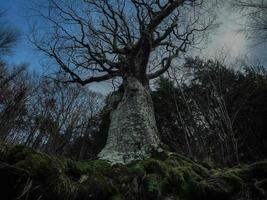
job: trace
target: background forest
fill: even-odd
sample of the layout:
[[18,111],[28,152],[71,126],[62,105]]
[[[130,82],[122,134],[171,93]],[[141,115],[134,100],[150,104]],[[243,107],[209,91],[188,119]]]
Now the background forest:
[[[198,58],[188,58],[179,72],[170,71],[166,77],[162,77],[156,80],[152,94],[157,123],[162,141],[169,150],[187,155],[195,159],[219,165],[232,165],[242,162],[250,162],[260,159],[266,158],[267,146],[266,130],[267,126],[267,74],[264,67],[250,67],[246,66],[237,71],[217,61],[213,60],[202,60]],[[63,84],[27,71],[27,66],[18,66],[11,70],[7,68],[7,63],[1,62],[0,69],[1,92],[0,101],[0,133],[2,141],[13,144],[21,144],[54,155],[76,159],[94,159],[103,147],[107,138],[109,123],[109,109],[110,103],[116,103],[120,97],[120,91],[114,92],[106,97],[79,85]]]
[[[209,59],[191,56],[184,58],[183,62],[174,64],[165,75],[158,78],[152,83],[151,92],[160,139],[164,144],[165,148],[171,151],[184,154],[196,160],[206,162],[212,165],[227,166],[242,163],[247,163],[266,158],[267,154],[267,75],[266,66],[248,64],[242,61],[230,64],[224,60]],[[78,160],[95,159],[97,155],[105,145],[108,134],[111,107],[119,102],[122,96],[122,89],[116,86],[113,92],[107,95],[92,91],[87,87],[76,84],[70,84],[59,82],[60,78],[46,76],[28,70],[28,66],[24,64],[14,66],[5,61],[5,56],[12,56],[11,52],[20,37],[18,31],[2,23],[0,31],[0,141],[11,144],[21,144],[49,154]],[[266,9],[265,4],[253,6],[261,11],[260,15],[255,15],[255,12],[246,12],[250,5],[249,1],[237,1],[237,6],[241,6],[241,10],[252,16],[246,27],[247,38],[255,38],[264,43],[266,39]]]

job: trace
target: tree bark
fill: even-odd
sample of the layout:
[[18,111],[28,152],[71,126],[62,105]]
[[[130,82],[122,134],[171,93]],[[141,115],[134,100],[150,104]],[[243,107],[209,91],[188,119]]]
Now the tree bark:
[[115,110],[112,111],[110,116],[111,120],[107,142],[103,150],[99,153],[98,157],[109,161],[112,163],[118,163],[127,164],[133,161],[144,159],[150,157],[152,152],[156,150],[160,150],[159,143],[158,132],[156,124],[152,100],[148,88],[141,84],[141,81],[134,77],[128,77],[125,81],[125,91],[122,99]]

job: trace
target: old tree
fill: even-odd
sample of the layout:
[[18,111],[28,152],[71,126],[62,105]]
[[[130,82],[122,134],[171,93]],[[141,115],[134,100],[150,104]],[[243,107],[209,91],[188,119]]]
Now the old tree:
[[212,5],[211,1],[195,0],[90,0],[78,1],[50,0],[47,10],[42,9],[38,10],[39,15],[44,19],[49,26],[41,37],[33,37],[33,41],[36,46],[53,60],[58,67],[60,76],[66,82],[75,82],[83,85],[114,79],[122,80],[124,91],[123,97],[111,114],[111,122],[107,142],[99,157],[115,163],[128,163],[132,161],[146,158],[150,156],[152,151],[159,150],[160,146],[149,87],[149,81],[161,75],[169,69],[177,57],[182,56],[189,48],[202,42],[208,30],[212,28],[214,20],[210,12]]

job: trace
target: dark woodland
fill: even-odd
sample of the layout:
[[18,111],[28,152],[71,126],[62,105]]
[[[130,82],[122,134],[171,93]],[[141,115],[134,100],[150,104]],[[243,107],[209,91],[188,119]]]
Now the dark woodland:
[[[214,0],[207,1],[195,0],[89,0],[80,1],[49,0],[33,6],[30,10],[34,16],[46,24],[48,28],[40,30],[34,25],[27,40],[46,62],[48,66],[42,66],[44,73],[32,70],[28,64],[12,64],[13,53],[22,38],[21,31],[7,23],[4,11],[0,13],[0,181],[1,199],[10,200],[138,200],[208,200],[212,199],[225,200],[267,200],[267,70],[266,63],[255,64],[242,58],[230,61],[225,54],[224,59],[206,57],[192,54],[196,49],[204,49],[208,39],[221,25],[217,22],[216,9],[225,5]],[[267,1],[234,0],[229,2],[232,12],[237,12],[249,18],[244,23],[235,25],[245,34],[247,40],[256,45],[267,43]],[[102,81],[110,85],[108,93],[91,89],[91,84],[102,84]]]

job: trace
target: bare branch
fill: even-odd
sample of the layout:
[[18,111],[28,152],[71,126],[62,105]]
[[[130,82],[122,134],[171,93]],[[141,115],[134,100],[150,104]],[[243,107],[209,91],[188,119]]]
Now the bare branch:
[[106,0],[99,1],[95,0],[86,0],[78,2],[68,2],[61,0],[49,0],[50,4],[49,13],[45,13],[41,10],[36,10],[39,16],[44,19],[49,23],[48,31],[40,40],[34,39],[33,42],[37,48],[54,60],[64,73],[68,74],[71,79],[67,82],[77,82],[84,84],[105,80],[119,76],[124,78],[128,76],[135,76],[144,84],[148,84],[147,71],[150,71],[150,64],[154,54],[161,55],[158,60],[154,59],[155,65],[162,67],[152,70],[158,72],[154,72],[148,77],[155,77],[165,72],[169,67],[174,59],[179,55],[186,52],[190,46],[193,46],[202,40],[197,36],[206,33],[214,21],[207,18],[208,6],[201,0],[174,0],[162,1],[140,0],[118,0],[113,2]]

